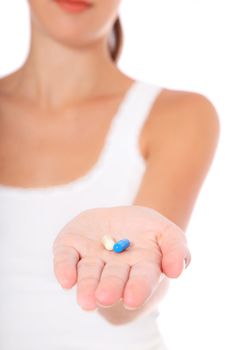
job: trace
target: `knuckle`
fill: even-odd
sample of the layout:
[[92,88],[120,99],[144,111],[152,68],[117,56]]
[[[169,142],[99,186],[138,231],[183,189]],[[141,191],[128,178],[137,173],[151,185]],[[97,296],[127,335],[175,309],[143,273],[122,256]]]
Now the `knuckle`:
[[105,264],[104,263],[101,258],[95,257],[86,257],[82,259],[78,262],[78,268],[82,269],[89,268],[97,267],[101,267]]

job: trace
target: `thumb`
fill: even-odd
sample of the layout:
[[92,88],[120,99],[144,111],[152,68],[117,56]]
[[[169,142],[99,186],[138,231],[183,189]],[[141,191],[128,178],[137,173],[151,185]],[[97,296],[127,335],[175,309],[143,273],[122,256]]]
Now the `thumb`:
[[170,221],[164,229],[157,236],[157,242],[160,248],[162,253],[162,257],[161,268],[162,272],[171,278],[177,278],[190,263],[191,261],[191,254],[188,248],[185,233],[181,228],[174,223]]
[[64,288],[68,288],[68,289],[72,287],[76,284],[77,280],[77,264],[80,258],[78,251],[73,247],[71,246],[54,244],[53,249],[53,256],[54,254],[53,264],[54,272],[58,281],[61,285]]

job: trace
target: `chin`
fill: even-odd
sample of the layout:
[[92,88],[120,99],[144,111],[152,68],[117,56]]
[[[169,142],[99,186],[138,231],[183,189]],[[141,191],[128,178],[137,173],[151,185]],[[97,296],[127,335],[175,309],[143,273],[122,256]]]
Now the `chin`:
[[33,30],[35,29],[50,37],[54,40],[66,45],[73,47],[80,47],[85,46],[102,37],[110,31],[113,23],[117,15],[117,8],[112,8],[105,4],[110,4],[109,0],[100,0],[103,2],[96,3],[88,8],[87,10],[78,12],[65,10],[54,0],[28,0],[30,9],[31,19]]
[[91,37],[91,28],[87,28],[89,21],[87,18],[81,20],[75,16],[72,16],[65,12],[60,9],[56,3],[52,0],[41,0],[41,3],[35,2],[32,0],[31,3],[30,8],[32,31],[38,31],[44,35],[45,35],[53,40],[72,47],[83,45],[87,42],[88,37]]

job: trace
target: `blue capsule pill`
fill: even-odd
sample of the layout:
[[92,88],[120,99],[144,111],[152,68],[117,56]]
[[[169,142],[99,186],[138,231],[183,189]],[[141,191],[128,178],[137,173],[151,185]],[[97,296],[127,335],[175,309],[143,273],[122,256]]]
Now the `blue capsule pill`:
[[119,253],[123,251],[129,247],[130,243],[131,242],[127,239],[123,239],[114,244],[113,249],[115,252]]

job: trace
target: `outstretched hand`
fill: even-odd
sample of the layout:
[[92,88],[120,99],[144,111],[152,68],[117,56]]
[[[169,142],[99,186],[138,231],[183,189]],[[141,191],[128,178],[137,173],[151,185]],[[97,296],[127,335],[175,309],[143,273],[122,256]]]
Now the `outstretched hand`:
[[[89,209],[82,212],[65,225],[56,238],[53,245],[54,261],[54,272],[58,281],[63,288],[72,288],[77,282],[77,301],[84,310],[92,310],[99,306],[110,306],[122,299],[124,306],[131,308],[140,308],[150,297],[157,286],[162,273],[171,278],[176,278],[182,273],[185,261],[187,267],[191,260],[191,255],[187,246],[187,241],[184,231],[171,221],[155,210],[151,208],[135,205],[125,206]],[[128,249],[120,253],[106,250],[101,242],[102,235],[110,234],[117,241],[127,237],[131,243]]]

